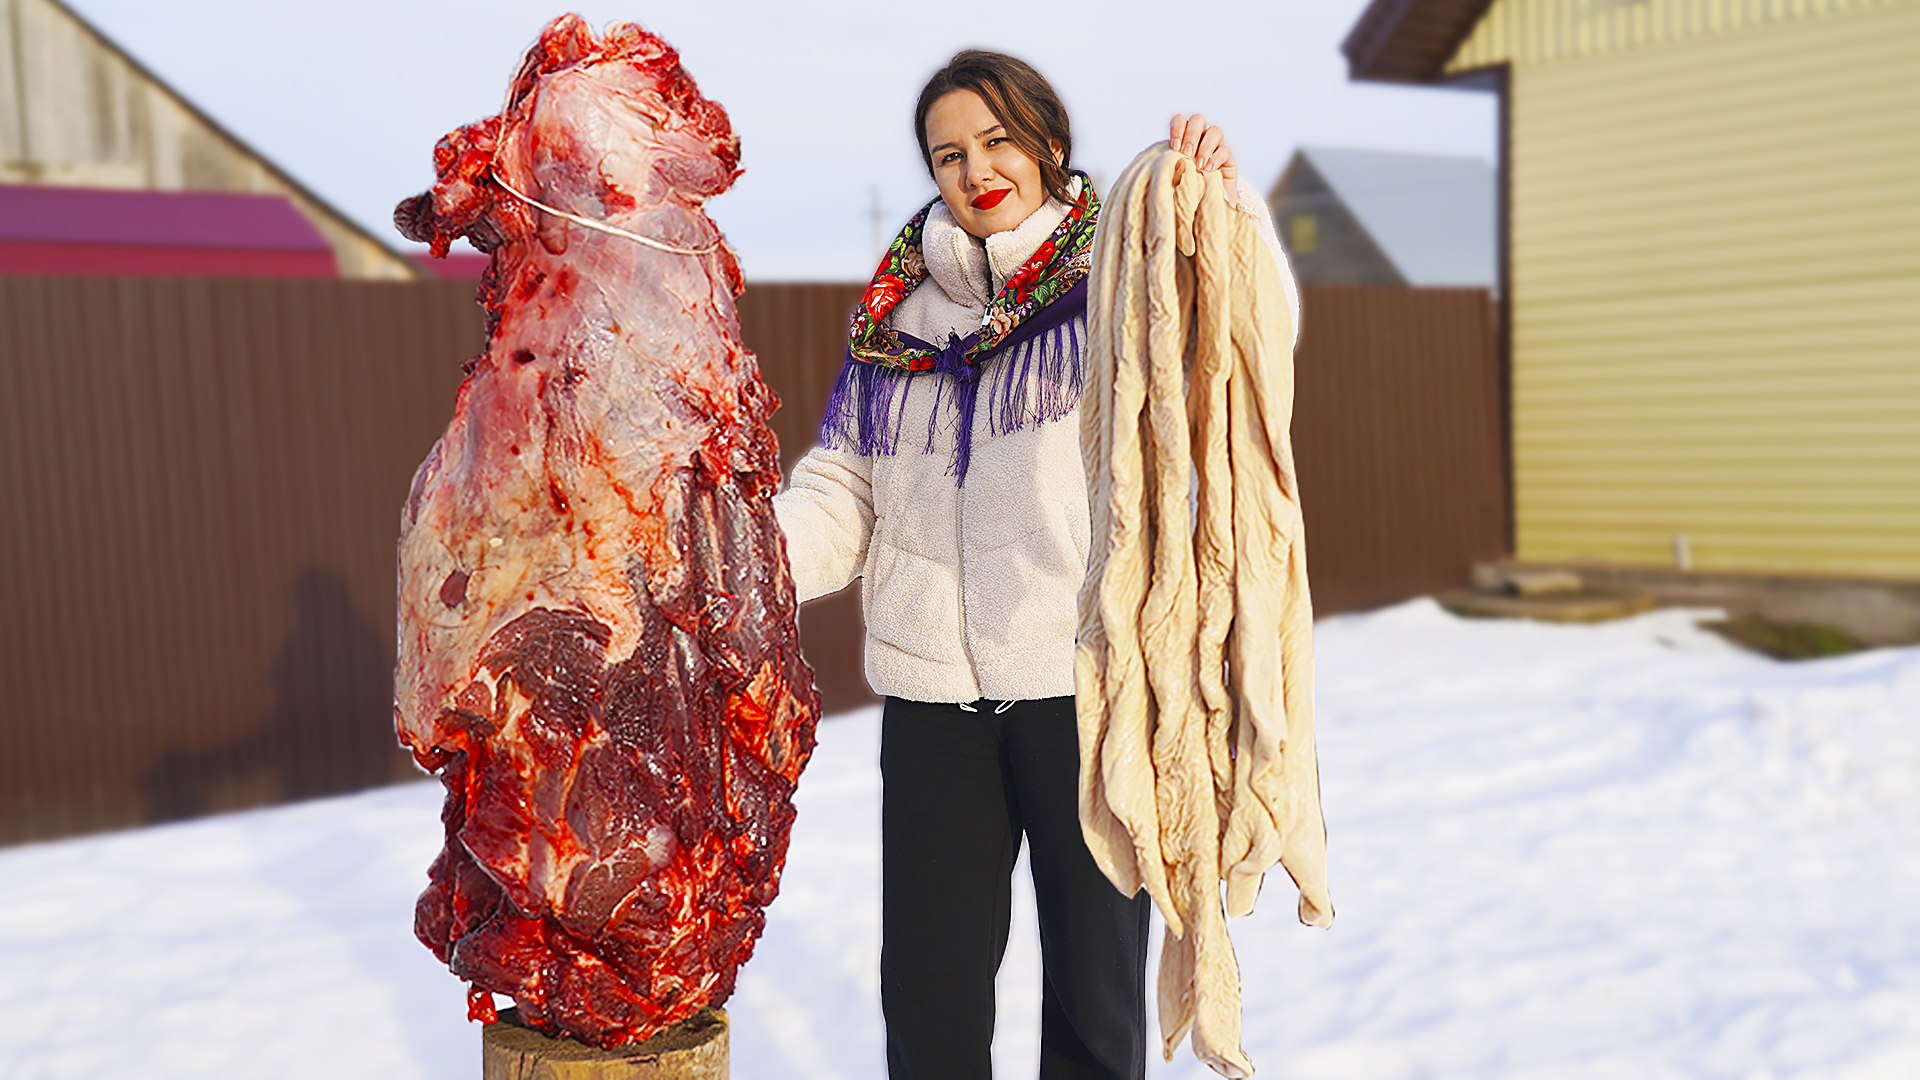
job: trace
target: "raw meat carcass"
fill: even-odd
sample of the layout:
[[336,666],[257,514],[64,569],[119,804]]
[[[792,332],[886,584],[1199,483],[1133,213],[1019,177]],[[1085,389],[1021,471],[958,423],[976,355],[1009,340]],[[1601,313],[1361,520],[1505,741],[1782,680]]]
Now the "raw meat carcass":
[[550,23],[519,69],[502,114],[455,131],[436,147],[437,184],[395,210],[402,231],[442,252],[459,235],[492,255],[480,293],[490,321],[487,353],[471,362],[447,430],[416,473],[401,521],[396,721],[401,740],[446,783],[446,843],[416,909],[415,933],[470,986],[471,1015],[492,1018],[492,993],[511,995],[530,1025],[607,1047],[641,1039],[728,997],[775,897],[794,813],[790,797],[812,747],[819,700],[797,646],[794,593],[770,499],[778,484],[776,442],[765,421],[778,404],[737,335],[738,264],[701,206],[737,177],[738,144],[723,109],[700,96],[669,45],[633,24],[616,24],[598,37],[576,16]]

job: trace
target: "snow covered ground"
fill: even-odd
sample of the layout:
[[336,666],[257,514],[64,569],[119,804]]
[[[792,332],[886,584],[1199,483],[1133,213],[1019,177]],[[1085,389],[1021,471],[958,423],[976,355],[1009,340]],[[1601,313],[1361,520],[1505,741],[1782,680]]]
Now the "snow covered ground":
[[[1920,648],[1787,665],[1742,653],[1692,626],[1697,613],[1670,611],[1596,628],[1460,620],[1421,602],[1319,624],[1319,732],[1337,922],[1329,932],[1298,926],[1285,876],[1270,881],[1259,912],[1232,925],[1246,980],[1246,1043],[1264,1077],[1388,1080],[1423,1077],[1885,1080],[1920,1077]],[[477,1077],[478,1028],[464,1022],[461,987],[409,935],[410,906],[438,843],[438,785],[427,783],[266,811],[0,852],[0,1077]],[[731,1005],[735,1077],[879,1078],[884,1074],[877,1004],[877,715],[870,711],[827,722],[806,778],[785,888]],[[1030,928],[1014,939],[1002,977],[1001,1077],[1033,1074],[1038,949]],[[1210,1076],[1183,1050],[1156,1078]]]

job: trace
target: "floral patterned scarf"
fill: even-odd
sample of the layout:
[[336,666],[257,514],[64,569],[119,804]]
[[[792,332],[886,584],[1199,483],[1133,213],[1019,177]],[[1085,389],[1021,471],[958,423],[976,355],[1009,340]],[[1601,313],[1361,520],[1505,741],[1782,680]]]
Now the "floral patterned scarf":
[[1099,203],[1086,174],[1078,173],[1081,191],[1063,220],[987,306],[980,328],[964,337],[952,333],[944,345],[926,342],[888,326],[887,315],[929,276],[921,247],[926,221],[937,199],[920,209],[891,244],[851,321],[846,357],[820,428],[820,444],[864,455],[895,454],[908,383],[913,377],[930,372],[942,376],[923,452],[931,452],[943,400],[950,388],[958,435],[950,472],[963,484],[970,456],[973,423],[983,374],[991,373],[987,393],[991,433],[1001,434],[1065,417],[1078,404],[1082,383],[1080,338],[1084,331],[1086,288]]

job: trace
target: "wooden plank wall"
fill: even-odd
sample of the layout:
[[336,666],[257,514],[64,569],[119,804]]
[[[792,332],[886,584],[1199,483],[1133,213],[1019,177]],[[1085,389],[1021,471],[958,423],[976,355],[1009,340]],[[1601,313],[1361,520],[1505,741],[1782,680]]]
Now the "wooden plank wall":
[[[0,673],[8,692],[0,734],[0,844],[63,836],[344,792],[419,776],[391,734],[393,551],[398,509],[413,469],[444,425],[462,360],[481,349],[481,320],[468,283],[0,277],[0,609],[6,616]],[[1501,554],[1500,481],[1490,325],[1484,292],[1327,287],[1307,289],[1295,435],[1310,529],[1309,557],[1319,611],[1353,610],[1459,583],[1471,558]],[[774,417],[785,466],[807,449],[839,365],[846,315],[861,293],[854,285],[755,285],[742,300],[742,332],[785,405]],[[831,712],[865,702],[857,587],[802,610],[802,640]]]

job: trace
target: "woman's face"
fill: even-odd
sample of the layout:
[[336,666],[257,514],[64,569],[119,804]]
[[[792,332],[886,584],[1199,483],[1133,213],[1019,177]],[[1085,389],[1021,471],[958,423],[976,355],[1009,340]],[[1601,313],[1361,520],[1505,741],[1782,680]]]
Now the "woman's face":
[[955,90],[937,99],[925,114],[925,131],[933,173],[943,199],[959,226],[980,239],[1016,227],[1045,203],[1047,196],[1038,163],[1019,149],[983,99],[971,90]]

